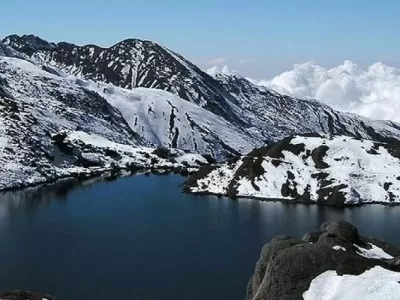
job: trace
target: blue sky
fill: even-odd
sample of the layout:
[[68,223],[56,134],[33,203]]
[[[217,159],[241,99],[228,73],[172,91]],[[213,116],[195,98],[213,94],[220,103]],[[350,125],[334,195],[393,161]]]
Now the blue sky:
[[216,63],[227,64],[248,76],[256,78],[266,78],[291,68],[293,64],[313,60],[327,67],[342,63],[346,58],[364,66],[381,60],[390,65],[400,66],[400,41],[399,37],[400,21],[400,0],[365,1],[285,0],[223,0],[163,0],[143,1],[121,0],[70,0],[66,1],[34,0],[11,0],[2,2],[0,24],[0,37],[13,33],[33,33],[52,41],[64,40],[80,44],[92,43],[108,46],[128,37],[135,37],[157,41],[182,54],[205,68]]

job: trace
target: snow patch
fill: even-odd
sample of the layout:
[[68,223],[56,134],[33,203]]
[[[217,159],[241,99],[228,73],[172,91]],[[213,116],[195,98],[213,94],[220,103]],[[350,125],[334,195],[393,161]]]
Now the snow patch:
[[340,251],[338,250],[342,251],[346,252],[347,251],[346,248],[342,247],[343,246],[335,245],[337,246],[333,246],[332,249],[338,251]]
[[318,276],[312,281],[309,289],[303,295],[304,300],[353,300],[357,299],[368,300],[396,300],[400,299],[400,273],[387,270],[378,266],[369,270],[358,276],[350,275],[345,275],[341,276],[337,275],[336,271],[328,271]]
[[358,249],[358,254],[364,257],[372,259],[393,259],[393,256],[385,252],[384,251],[384,250],[377,246],[371,243],[368,244],[371,246],[371,249],[369,249],[363,248],[357,245],[353,245]]

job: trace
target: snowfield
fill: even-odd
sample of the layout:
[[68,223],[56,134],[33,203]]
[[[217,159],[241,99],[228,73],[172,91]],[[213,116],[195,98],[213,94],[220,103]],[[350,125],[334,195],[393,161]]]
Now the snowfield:
[[357,299],[368,300],[395,300],[400,299],[400,273],[387,270],[378,266],[369,270],[358,276],[350,275],[345,275],[341,276],[337,275],[336,271],[328,271],[320,275],[313,280],[311,284],[310,289],[303,294],[304,300],[353,300]]
[[358,246],[359,245],[354,245],[357,249],[358,250],[358,254],[364,257],[374,259],[393,259],[394,257],[384,251],[384,250],[377,246],[371,243],[369,243],[369,245],[371,248],[372,249],[368,249]]
[[400,162],[399,147],[341,136],[331,137],[312,137],[296,136],[268,148],[262,148],[257,153],[257,150],[233,163],[227,163],[207,169],[206,175],[192,175],[192,182],[187,185],[187,191],[195,193],[204,193],[248,197],[334,204],[388,203],[400,203]]

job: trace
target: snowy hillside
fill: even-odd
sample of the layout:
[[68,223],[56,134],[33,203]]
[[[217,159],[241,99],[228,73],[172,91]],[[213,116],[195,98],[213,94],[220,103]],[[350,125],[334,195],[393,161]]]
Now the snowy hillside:
[[219,160],[249,152],[256,145],[263,146],[262,137],[253,137],[252,133],[230,123],[223,118],[194,104],[180,98],[168,92],[154,89],[140,88],[129,90],[118,88],[112,85],[86,83],[88,88],[97,92],[120,111],[132,129],[145,140],[158,145],[186,150],[193,153],[208,154]]
[[[130,89],[141,87],[167,91],[204,109],[215,115],[214,119],[221,117],[229,123],[227,128],[240,128],[242,133],[246,132],[255,143],[253,147],[260,146],[259,142],[275,142],[290,135],[316,132],[351,136],[385,142],[400,140],[400,125],[390,122],[374,121],[354,115],[338,112],[316,101],[302,100],[281,95],[266,88],[255,85],[244,78],[237,75],[220,73],[206,74],[192,63],[174,52],[153,42],[134,39],[125,40],[109,48],[102,48],[94,45],[80,46],[67,43],[50,43],[32,35],[26,36],[13,35],[5,38],[3,42],[48,66],[55,67],[80,78]],[[221,127],[218,131],[218,139],[222,140],[224,131]],[[169,126],[166,126],[163,136],[170,136]],[[167,105],[163,113],[167,116],[172,111]],[[158,123],[148,124],[157,131]],[[172,144],[172,139],[160,139]],[[182,140],[182,145],[189,143]],[[196,135],[203,134],[197,130]],[[222,144],[218,148],[225,148]],[[195,148],[193,143],[191,149]]]
[[[21,59],[14,53],[7,50],[0,55],[0,165],[0,190],[9,188],[26,186],[78,174],[87,176],[100,173],[103,171],[124,168],[132,169],[153,168],[174,168],[199,167],[199,162],[207,163],[200,155],[190,157],[182,151],[172,150],[160,157],[157,153],[153,154],[154,149],[144,148],[148,143],[143,141],[130,127],[119,111],[98,94],[83,87],[76,78],[60,76],[57,70],[33,64],[32,62]],[[93,145],[87,141],[94,138],[102,143]],[[76,132],[81,132],[77,137]]]
[[23,58],[24,58],[23,54],[15,50],[9,46],[6,45],[0,42],[0,56],[10,57]]
[[400,146],[378,143],[341,136],[331,138],[325,137],[309,137],[297,136],[293,138],[287,138],[274,145],[254,150],[236,161],[232,161],[221,165],[206,166],[186,181],[186,188],[187,192],[247,197],[251,197],[292,201],[317,203],[329,205],[357,204],[377,202],[382,203],[400,203]]

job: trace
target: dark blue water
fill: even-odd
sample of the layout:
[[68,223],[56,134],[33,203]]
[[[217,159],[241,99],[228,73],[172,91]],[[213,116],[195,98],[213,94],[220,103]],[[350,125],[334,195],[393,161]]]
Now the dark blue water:
[[184,177],[171,176],[138,176],[84,186],[63,185],[24,193],[18,192],[3,194],[0,199],[0,289],[10,289],[19,288],[52,294],[62,300],[91,299],[152,299],[232,300],[244,298],[247,281],[253,270],[263,244],[276,234],[285,234],[300,238],[304,232],[314,230],[325,220],[344,219],[362,227],[362,233],[383,238],[393,243],[400,244],[399,225],[400,207],[387,207],[378,205],[341,209],[248,200],[233,200],[182,194],[179,187]]

